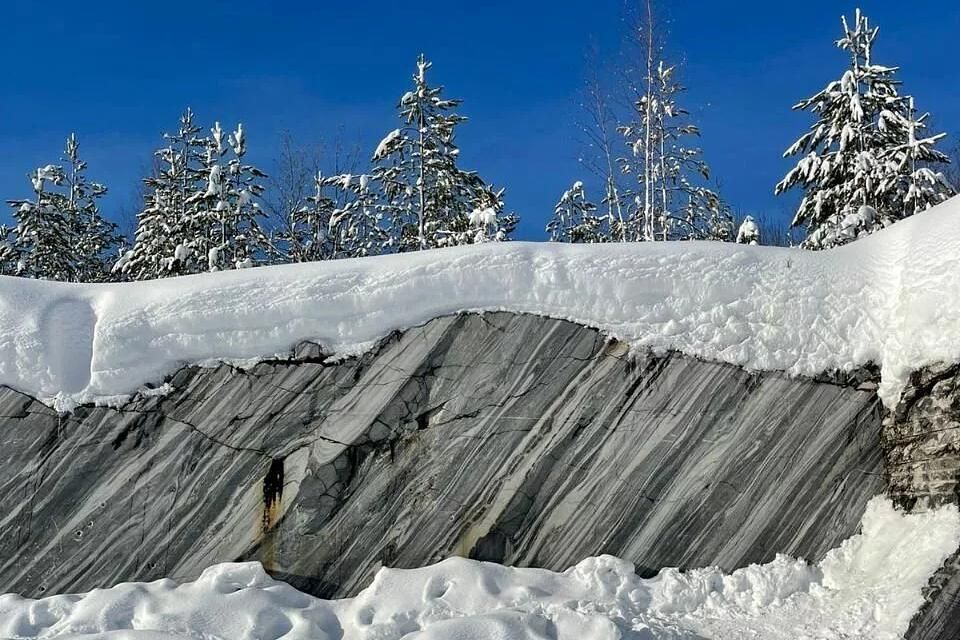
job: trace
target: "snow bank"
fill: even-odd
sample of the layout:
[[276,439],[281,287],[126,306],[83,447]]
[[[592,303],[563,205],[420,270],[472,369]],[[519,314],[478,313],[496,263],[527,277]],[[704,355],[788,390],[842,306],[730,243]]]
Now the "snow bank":
[[917,366],[960,359],[960,197],[856,243],[822,253],[706,242],[573,246],[539,243],[502,243],[364,259],[263,268],[119,285],[80,285],[0,277],[0,383],[62,406],[128,394],[185,364],[217,359],[242,361],[286,352],[300,340],[316,340],[334,352],[358,352],[394,329],[416,326],[438,316],[465,310],[510,310],[567,319],[598,328],[635,346],[667,349],[762,370],[779,370],[808,375],[834,369],[847,370],[871,361],[882,366],[881,396],[889,404],[895,403],[906,377]]
[[817,567],[781,556],[764,566],[751,566],[726,575],[712,568],[683,574],[670,568],[651,580],[638,579],[630,563],[608,556],[587,559],[564,573],[515,568],[454,558],[426,568],[410,570],[381,569],[370,586],[354,599],[335,601],[317,600],[267,576],[258,562],[212,566],[195,582],[178,585],[171,580],[117,586],[80,595],[60,595],[32,601],[15,595],[0,596],[0,636],[7,638],[81,638],[88,640],[258,639],[443,640],[575,640],[747,638],[755,640],[793,640],[797,638],[900,639],[922,601],[921,590],[930,576],[960,543],[960,515],[953,506],[922,514],[903,515],[884,498],[875,498],[868,504],[861,533],[834,550]]

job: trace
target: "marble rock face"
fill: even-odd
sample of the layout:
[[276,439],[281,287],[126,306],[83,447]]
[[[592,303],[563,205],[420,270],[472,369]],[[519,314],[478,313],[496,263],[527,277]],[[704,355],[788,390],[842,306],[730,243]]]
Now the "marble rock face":
[[414,568],[454,554],[517,565],[562,569],[589,555],[610,553],[633,561],[644,575],[666,566],[718,565],[729,570],[786,553],[815,560],[855,532],[866,501],[885,489],[880,435],[882,411],[872,385],[842,384],[758,373],[672,354],[637,355],[581,325],[533,316],[497,313],[446,317],[388,337],[365,356],[331,362],[317,345],[300,345],[287,360],[264,361],[248,369],[186,367],[169,378],[170,393],[138,395],[120,408],[82,407],[64,416],[9,388],[0,390],[0,586],[28,596],[84,590],[130,580],[195,577],[210,563],[257,558],[276,576],[318,596],[345,596],[364,587],[380,565]]
[[[885,417],[881,437],[886,460],[885,466],[888,479],[888,492],[895,501],[905,508],[922,509],[943,503],[957,503],[960,496],[960,365],[940,365],[925,368],[914,373],[904,391],[896,408]],[[924,593],[927,603],[913,621],[907,636],[908,640],[955,640],[960,637],[960,550],[957,551],[932,578]]]

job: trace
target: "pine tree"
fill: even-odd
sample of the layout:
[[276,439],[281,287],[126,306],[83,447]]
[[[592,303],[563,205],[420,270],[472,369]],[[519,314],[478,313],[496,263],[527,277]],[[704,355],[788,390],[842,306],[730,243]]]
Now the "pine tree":
[[16,258],[16,272],[23,276],[74,282],[101,281],[107,278],[105,263],[106,255],[118,242],[116,227],[101,216],[97,200],[107,192],[102,184],[89,182],[86,177],[86,162],[79,157],[79,145],[74,134],[67,139],[64,159],[67,169],[60,165],[48,165],[38,169],[30,176],[35,199],[11,201],[17,225],[12,251]]
[[844,36],[835,44],[850,56],[850,66],[839,80],[830,83],[814,96],[795,105],[795,110],[809,110],[817,115],[818,121],[785,152],[784,157],[804,155],[776,187],[775,193],[780,194],[794,187],[802,187],[804,195],[791,225],[805,227],[808,234],[802,246],[811,249],[822,249],[848,242],[944,200],[953,193],[946,180],[931,168],[948,160],[933,147],[944,135],[920,137],[926,116],[915,116],[912,97],[899,95],[896,68],[873,63],[873,46],[879,30],[857,9],[852,29],[842,17]]
[[74,227],[68,219],[63,195],[55,190],[64,182],[64,172],[62,166],[49,165],[37,169],[30,177],[34,199],[8,201],[14,209],[13,216],[16,222],[16,238],[14,246],[17,256],[16,274],[28,277],[68,281],[72,279],[74,267],[71,257],[77,240],[74,235]]
[[67,164],[64,181],[68,191],[66,200],[67,212],[77,242],[74,263],[75,272],[74,279],[81,282],[98,282],[110,279],[107,265],[110,255],[119,244],[120,238],[115,224],[103,219],[96,201],[107,193],[105,185],[87,181],[85,172],[87,165],[79,156],[79,146],[74,134],[67,139],[65,160]]
[[196,203],[204,176],[207,141],[199,135],[203,129],[195,123],[193,111],[188,108],[181,117],[177,134],[164,134],[167,145],[154,153],[158,168],[155,174],[144,181],[147,188],[144,210],[139,213],[134,245],[113,268],[139,280],[206,271],[206,256],[193,251],[199,231],[196,225]]
[[603,241],[610,236],[603,227],[601,218],[596,216],[597,206],[586,198],[583,182],[576,181],[569,190],[565,191],[555,207],[554,215],[545,228],[551,242],[584,243],[595,243]]
[[418,60],[413,89],[401,98],[399,105],[403,126],[389,133],[378,146],[373,156],[374,166],[371,178],[381,187],[383,198],[381,208],[389,228],[389,249],[402,252],[472,242],[476,235],[470,233],[470,213],[478,209],[489,195],[485,183],[476,173],[462,170],[457,165],[459,151],[454,140],[456,127],[467,119],[455,111],[462,101],[442,98],[443,88],[429,86],[426,75],[432,65],[421,55]]
[[207,270],[212,271],[251,266],[257,255],[264,249],[265,238],[257,219],[263,215],[258,200],[264,189],[260,181],[267,176],[254,166],[244,163],[247,150],[245,133],[241,123],[232,134],[226,135],[219,122],[216,122],[207,141],[207,151],[205,164],[206,188],[186,200],[191,207],[191,226],[197,230],[190,246],[194,253],[207,258]]

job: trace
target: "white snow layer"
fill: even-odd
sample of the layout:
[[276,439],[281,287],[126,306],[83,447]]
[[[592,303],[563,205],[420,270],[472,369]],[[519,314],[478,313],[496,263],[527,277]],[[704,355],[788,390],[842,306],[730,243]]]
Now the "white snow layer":
[[710,242],[562,245],[542,243],[496,243],[399,255],[252,269],[127,284],[81,285],[0,277],[0,382],[60,407],[132,393],[145,383],[156,383],[179,366],[214,359],[247,360],[286,352],[299,341],[311,339],[338,353],[356,353],[393,330],[415,326],[441,315],[468,310],[509,310],[571,320],[594,327],[635,346],[668,349],[759,370],[778,370],[807,375],[874,362],[882,366],[881,398],[894,405],[907,376],[917,366],[960,359],[960,197],[946,203],[857,242],[829,251],[815,252]]
[[429,567],[411,570],[380,569],[371,585],[354,598],[336,601],[317,600],[269,577],[258,562],[210,566],[197,581],[180,585],[169,579],[148,583],[128,583],[79,595],[60,595],[32,601],[15,595],[0,596],[0,636],[7,638],[71,638],[89,640],[173,640],[187,638],[210,640],[395,640],[650,640],[654,639],[777,640],[890,640],[902,637],[912,616],[922,604],[921,588],[960,542],[960,516],[955,506],[909,515],[896,511],[887,499],[873,498],[862,520],[862,531],[832,551],[816,567],[781,555],[768,565],[753,565],[726,575],[713,568],[684,573],[668,568],[649,581],[636,577],[632,564],[610,556],[592,557],[561,573],[452,558]]

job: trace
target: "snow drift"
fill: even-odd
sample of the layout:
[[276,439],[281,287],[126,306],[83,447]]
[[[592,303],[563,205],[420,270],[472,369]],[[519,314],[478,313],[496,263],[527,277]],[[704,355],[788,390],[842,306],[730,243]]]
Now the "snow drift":
[[667,349],[756,369],[808,375],[875,362],[882,370],[881,398],[894,405],[907,375],[916,367],[960,359],[960,197],[852,244],[822,253],[708,242],[620,244],[577,246],[536,243],[503,243],[361,259],[272,267],[125,284],[85,285],[0,278],[0,382],[60,407],[128,394],[185,364],[217,359],[240,361],[283,354],[300,341],[313,339],[332,352],[357,353],[392,330],[415,326],[439,316],[466,310],[504,310],[544,315],[592,326],[637,347]]
[[232,639],[388,640],[401,639],[577,640],[747,638],[758,640],[793,640],[797,638],[837,638],[887,640],[901,637],[922,600],[921,591],[928,577],[960,543],[960,515],[954,505],[923,514],[903,515],[882,498],[874,498],[863,517],[863,531],[829,553],[818,566],[781,556],[767,565],[753,565],[726,575],[712,568],[683,573],[668,568],[651,580],[638,579],[631,564],[608,555],[587,559],[561,574],[539,569],[519,569],[455,558],[415,570],[381,569],[370,586],[353,599],[334,601],[317,600],[269,577],[258,563],[224,564],[209,567],[197,581],[180,585],[169,579],[148,583],[128,583],[79,595],[60,595],[33,601],[14,595],[0,596],[0,636],[11,638],[82,638],[86,640],[173,640],[179,638]]

